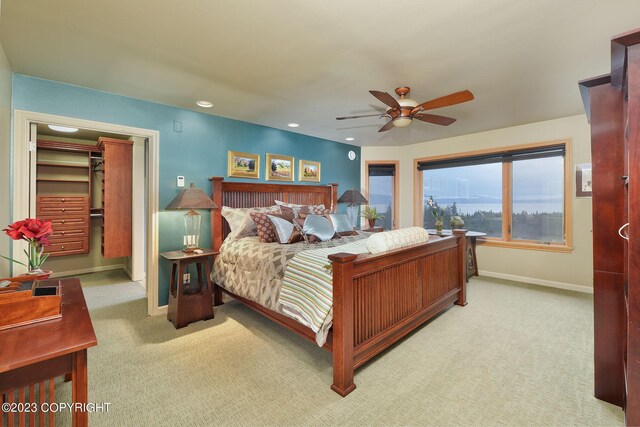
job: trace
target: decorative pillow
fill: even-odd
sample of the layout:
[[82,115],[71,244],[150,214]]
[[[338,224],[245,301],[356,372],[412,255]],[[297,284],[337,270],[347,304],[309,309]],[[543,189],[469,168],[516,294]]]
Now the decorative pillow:
[[293,220],[296,216],[296,212],[293,208],[281,205],[279,206],[282,217],[286,219],[290,222],[293,222]]
[[277,237],[277,241],[282,244],[288,244],[298,242],[303,240],[303,236],[297,227],[290,221],[285,218],[279,216],[271,215],[266,215],[271,222],[275,231]]
[[303,239],[306,243],[317,243],[321,241],[316,236],[310,235],[305,234],[303,230],[304,230],[304,223],[306,219],[307,218],[300,218],[298,217],[294,219],[293,223],[297,230],[300,232]]
[[[280,207],[280,208],[283,213],[290,210],[294,213],[295,217],[298,217],[299,212],[302,210],[308,215],[309,214],[323,215],[327,210],[324,204],[314,205],[303,205],[297,204],[287,203],[277,200],[275,200],[276,205]],[[331,213],[330,211],[326,213]]]
[[280,207],[284,206],[290,208],[299,209],[303,207],[311,207],[315,206],[324,209],[324,204],[316,205],[307,205],[288,203],[277,200],[275,200],[276,205]]
[[268,217],[268,213],[254,212],[250,212],[250,216],[255,223],[259,240],[263,243],[267,243],[278,242],[278,237],[275,229],[272,223]]
[[367,239],[366,245],[369,252],[374,254],[400,248],[427,242],[429,238],[427,230],[421,227],[410,227],[397,230],[388,231],[374,234]]
[[326,215],[333,225],[337,233],[342,236],[347,236],[357,234],[351,224],[347,214],[329,213],[331,214]]
[[316,239],[311,239],[311,235],[315,237],[320,241],[327,241],[333,239],[336,234],[336,232],[331,222],[323,216],[317,215],[309,215],[304,221],[302,229],[302,234],[310,240],[307,240],[311,243]]
[[232,208],[225,206],[222,207],[222,215],[228,222],[231,230],[227,238],[230,240],[236,240],[244,237],[257,235],[257,228],[256,224],[250,216],[250,212],[275,213],[279,213],[279,209],[276,205],[269,207],[245,208]]
[[325,209],[323,205],[316,205],[312,206],[304,206],[298,209],[296,213],[297,213],[297,217],[304,218],[308,217],[310,215],[326,215],[331,213],[330,209]]

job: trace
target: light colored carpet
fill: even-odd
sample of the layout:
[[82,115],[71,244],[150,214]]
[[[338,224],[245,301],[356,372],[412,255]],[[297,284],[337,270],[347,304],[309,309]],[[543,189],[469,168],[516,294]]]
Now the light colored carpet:
[[[331,391],[331,355],[233,301],[216,309],[215,319],[177,330],[163,317],[147,317],[144,290],[118,271],[81,276],[99,343],[89,351],[89,400],[112,403],[108,413],[90,414],[91,425],[119,426],[134,425],[473,425],[623,425],[622,410],[593,398],[593,328],[591,295],[477,278],[472,279],[468,287],[468,307],[453,307],[356,372],[357,389],[345,399]],[[59,398],[70,398],[70,384],[58,383]],[[68,415],[60,414],[57,425],[68,425]]]

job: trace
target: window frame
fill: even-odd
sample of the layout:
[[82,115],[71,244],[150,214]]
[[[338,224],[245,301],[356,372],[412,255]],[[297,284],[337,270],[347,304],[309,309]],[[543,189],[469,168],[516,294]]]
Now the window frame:
[[365,181],[364,186],[365,196],[369,201],[369,165],[376,165],[393,164],[395,168],[393,179],[393,184],[392,189],[393,193],[392,197],[393,203],[392,209],[393,213],[392,229],[399,229],[399,160],[367,160],[365,163]]
[[460,152],[444,155],[418,158],[414,159],[414,225],[423,226],[423,206],[424,202],[423,185],[423,171],[418,170],[419,162],[437,161],[476,156],[502,153],[527,149],[543,148],[556,145],[565,145],[564,168],[563,226],[564,232],[564,242],[539,243],[538,241],[521,239],[513,240],[511,231],[512,225],[513,165],[511,161],[502,161],[502,237],[485,237],[477,239],[478,244],[489,246],[534,250],[560,252],[569,252],[573,251],[572,230],[572,160],[571,139],[561,139],[549,141],[465,152]]

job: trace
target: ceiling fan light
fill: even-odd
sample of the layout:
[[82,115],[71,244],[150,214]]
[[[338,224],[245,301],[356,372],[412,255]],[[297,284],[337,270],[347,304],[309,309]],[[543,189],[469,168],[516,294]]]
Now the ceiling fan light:
[[398,102],[399,103],[401,107],[408,107],[413,108],[417,106],[418,104],[419,103],[414,100],[409,98],[402,98],[404,99],[399,99]]
[[395,127],[406,127],[410,126],[412,122],[412,118],[405,117],[401,117],[394,120],[393,123]]

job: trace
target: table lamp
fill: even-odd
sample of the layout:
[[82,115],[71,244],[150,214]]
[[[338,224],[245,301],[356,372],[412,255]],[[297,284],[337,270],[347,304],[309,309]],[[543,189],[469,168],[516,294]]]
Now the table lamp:
[[168,210],[176,210],[189,209],[185,216],[185,226],[184,245],[183,252],[194,252],[199,246],[201,215],[194,209],[212,209],[217,208],[216,204],[206,195],[202,189],[196,188],[194,183],[191,183],[189,188],[181,190],[166,208]]
[[349,219],[351,225],[355,227],[357,224],[358,206],[364,204],[368,204],[368,201],[358,190],[352,189],[344,192],[340,197],[337,202],[340,203],[346,203],[348,206],[347,210]]

